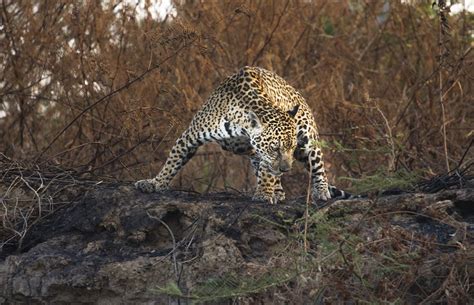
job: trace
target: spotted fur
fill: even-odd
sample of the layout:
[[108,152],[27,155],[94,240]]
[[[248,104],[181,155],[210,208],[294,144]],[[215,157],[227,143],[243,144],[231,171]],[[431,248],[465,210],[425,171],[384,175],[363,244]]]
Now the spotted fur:
[[237,73],[229,77],[215,89],[201,109],[196,114],[188,128],[176,142],[163,168],[155,178],[137,181],[134,185],[143,192],[158,192],[168,189],[172,179],[202,144],[213,141],[219,143],[223,149],[250,157],[257,179],[257,184],[254,199],[275,203],[285,199],[285,194],[281,185],[281,174],[290,170],[294,159],[306,164],[312,178],[312,198],[326,200],[331,198],[331,193],[346,196],[334,187],[329,187],[324,167],[323,156],[320,148],[318,132],[312,112],[302,96],[282,78],[272,72],[256,67],[244,67]]

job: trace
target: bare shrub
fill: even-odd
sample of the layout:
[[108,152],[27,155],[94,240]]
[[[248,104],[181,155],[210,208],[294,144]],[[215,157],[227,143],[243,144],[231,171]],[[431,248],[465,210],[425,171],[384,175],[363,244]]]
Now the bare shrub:
[[[120,2],[73,2],[5,1],[1,3],[0,66],[0,109],[3,113],[0,123],[0,149],[6,156],[16,159],[34,158],[40,164],[56,164],[90,177],[112,177],[123,181],[154,176],[159,171],[173,143],[213,88],[225,77],[245,65],[258,65],[275,71],[301,91],[314,111],[326,148],[326,163],[331,177],[358,177],[375,172],[383,167],[390,171],[419,169],[426,177],[446,170],[446,161],[455,166],[472,136],[473,116],[472,71],[471,33],[469,27],[470,14],[444,15],[450,26],[448,39],[442,45],[450,53],[443,53],[442,69],[438,59],[439,18],[429,3],[412,5],[392,2],[264,1],[225,2],[219,1],[184,1],[173,3],[177,14],[161,20],[136,15],[136,6]],[[175,180],[175,187],[199,191],[228,190],[251,191],[253,179],[246,160],[222,152],[216,145],[205,146]],[[300,167],[284,179],[292,196],[304,194],[305,172]],[[444,115],[438,105],[442,87]]]

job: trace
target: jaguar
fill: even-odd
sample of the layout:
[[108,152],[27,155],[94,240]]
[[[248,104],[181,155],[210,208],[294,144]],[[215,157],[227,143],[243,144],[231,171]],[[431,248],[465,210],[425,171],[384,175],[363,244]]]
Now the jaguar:
[[144,192],[161,192],[168,189],[171,181],[178,172],[192,157],[200,146],[209,142],[217,142],[225,150],[249,157],[257,179],[257,184],[253,199],[267,202],[272,204],[285,200],[285,194],[281,182],[282,174],[289,171],[295,160],[305,163],[311,177],[311,191],[313,201],[321,200],[325,201],[333,197],[347,198],[351,195],[328,184],[318,132],[313,113],[301,94],[277,74],[262,68],[246,66],[227,78],[213,91],[200,110],[196,113],[189,126],[173,146],[163,167],[155,178],[136,181],[135,187]]

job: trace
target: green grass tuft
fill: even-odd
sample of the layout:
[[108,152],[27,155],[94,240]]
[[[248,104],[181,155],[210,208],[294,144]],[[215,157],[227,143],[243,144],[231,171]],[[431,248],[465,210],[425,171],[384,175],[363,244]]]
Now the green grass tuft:
[[157,290],[158,293],[180,298],[192,300],[198,303],[221,300],[250,295],[258,293],[270,288],[286,283],[295,278],[298,274],[294,269],[289,270],[277,269],[268,273],[255,277],[245,276],[239,276],[234,274],[230,274],[217,278],[211,278],[191,289],[190,294],[183,294],[175,282],[171,282],[163,287],[159,287]]
[[388,190],[393,189],[409,190],[413,188],[416,183],[421,178],[418,172],[410,172],[402,170],[401,171],[391,172],[381,170],[377,172],[377,173],[360,178],[341,177],[340,179],[345,180],[351,181],[352,185],[351,190],[357,193],[368,193]]

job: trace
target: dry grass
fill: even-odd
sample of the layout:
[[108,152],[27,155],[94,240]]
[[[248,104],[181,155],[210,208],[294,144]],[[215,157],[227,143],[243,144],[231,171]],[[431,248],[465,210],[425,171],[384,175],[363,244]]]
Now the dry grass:
[[[0,150],[13,159],[37,158],[37,162],[57,164],[91,176],[110,176],[127,181],[152,176],[159,171],[174,141],[218,82],[244,65],[257,65],[274,70],[301,91],[314,111],[324,140],[327,144],[326,159],[331,177],[358,177],[369,174],[382,167],[388,170],[421,170],[426,177],[444,171],[447,165],[455,165],[472,135],[473,118],[472,69],[472,14],[446,15],[449,30],[439,49],[439,18],[428,3],[413,6],[392,2],[387,12],[379,2],[275,1],[206,2],[197,4],[186,2],[176,5],[177,17],[161,21],[134,18],[134,6],[115,7],[111,4],[43,3],[7,1],[2,4],[0,108],[7,114],[0,121]],[[247,161],[222,153],[218,147],[210,145],[202,149],[176,180],[175,187],[204,191],[228,189],[251,190],[253,180]],[[285,179],[291,195],[303,195],[304,170],[298,169]]]

